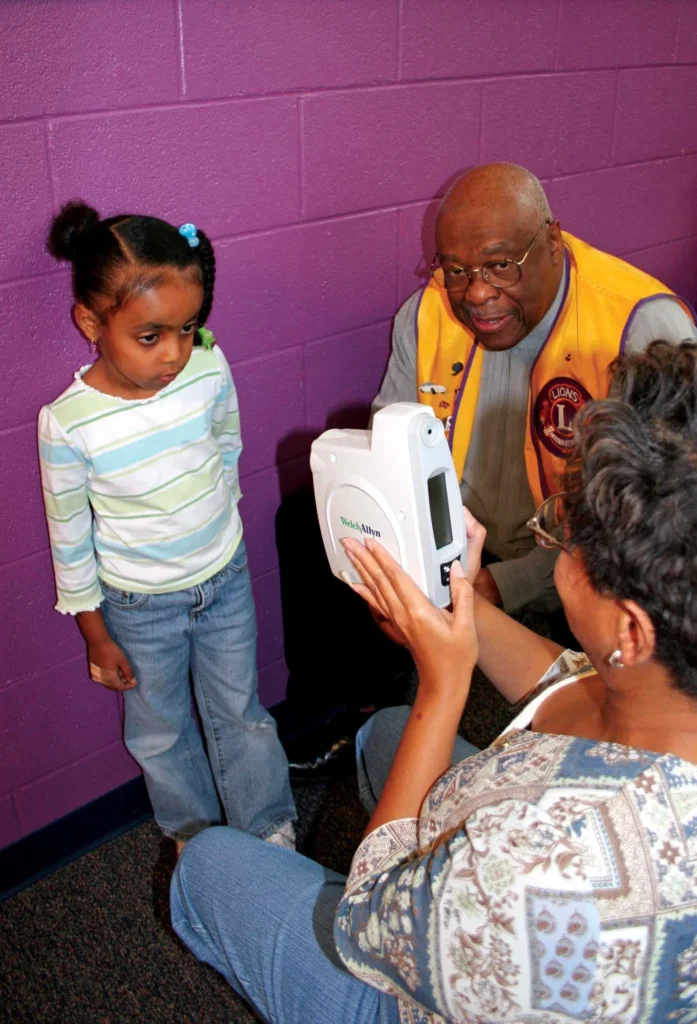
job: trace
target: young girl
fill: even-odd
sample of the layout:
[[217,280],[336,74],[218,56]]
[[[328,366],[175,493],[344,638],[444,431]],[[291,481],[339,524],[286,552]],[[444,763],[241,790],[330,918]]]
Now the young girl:
[[[39,414],[39,438],[41,469],[58,597],[57,610],[75,615],[86,643],[92,679],[125,695],[125,745],[143,770],[155,817],[163,833],[179,844],[221,819],[220,804],[229,824],[281,845],[294,847],[294,805],[288,779],[288,766],[273,720],[258,702],[255,611],[239,512],[238,460],[241,449],[237,398],[228,363],[204,325],[211,310],[215,272],[214,249],[205,234],[189,223],[178,229],[157,218],[126,215],[101,220],[94,210],[78,202],[67,204],[52,224],[48,246],[54,257],[73,263],[74,320],[99,357],[79,370],[69,388]],[[205,739],[201,735],[192,706],[190,680]]]

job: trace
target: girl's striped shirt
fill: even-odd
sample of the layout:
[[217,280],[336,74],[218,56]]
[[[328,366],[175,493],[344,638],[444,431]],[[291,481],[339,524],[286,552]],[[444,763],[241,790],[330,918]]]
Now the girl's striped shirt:
[[241,540],[242,528],[237,506],[240,497],[238,463],[241,447],[237,396],[227,360],[217,345],[210,350],[195,348],[186,367],[168,386],[150,399],[128,400],[104,394],[86,385],[82,379],[89,366],[82,367],[66,392],[39,413],[39,443],[41,473],[58,597],[56,610],[72,614],[97,608],[104,597],[99,579],[124,591],[159,593],[184,589],[205,581],[227,564]]

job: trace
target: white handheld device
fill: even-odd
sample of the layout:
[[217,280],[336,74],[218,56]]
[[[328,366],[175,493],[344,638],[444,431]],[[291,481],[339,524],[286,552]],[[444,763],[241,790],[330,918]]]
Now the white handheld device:
[[380,542],[438,608],[450,604],[449,580],[451,563],[467,549],[459,484],[442,424],[429,406],[400,401],[375,413],[372,430],[328,430],[315,440],[310,454],[318,516],[326,551],[333,573],[360,582],[340,542],[342,538],[373,538]]

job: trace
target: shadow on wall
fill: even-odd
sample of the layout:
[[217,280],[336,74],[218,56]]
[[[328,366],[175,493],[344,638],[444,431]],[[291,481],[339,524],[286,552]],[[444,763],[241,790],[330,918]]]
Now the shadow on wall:
[[357,403],[332,410],[326,417],[326,424],[322,430],[307,429],[289,432],[279,440],[276,450],[276,465],[279,477],[281,497],[284,497],[298,489],[298,473],[296,468],[289,466],[291,462],[301,457],[307,460],[307,483],[310,479],[309,460],[311,444],[322,431],[336,428],[343,429],[363,429],[367,427],[370,416],[370,403]]
[[[275,519],[275,534],[279,565],[285,657],[289,672],[286,700],[299,708],[307,707],[314,713],[347,707],[355,709],[401,702],[411,668],[411,660],[406,651],[385,638],[375,624],[366,605],[351,589],[332,574],[325,553],[316,511],[309,460],[310,447],[318,432],[302,431],[284,437],[277,447],[277,462],[282,500]],[[364,428],[368,422],[369,408],[363,404],[334,410],[327,418],[326,428]],[[283,460],[284,453],[291,450],[296,454],[301,447],[307,451],[305,472]]]
[[443,197],[448,190],[461,175],[472,168],[466,167],[448,176],[437,191],[434,197],[428,202],[423,215],[420,232],[421,256],[412,273],[414,280],[414,290],[426,284],[430,276],[430,268],[436,251],[435,230],[436,219]]
[[[365,604],[346,585],[334,577],[327,563],[316,512],[309,459],[311,445],[322,429],[307,429],[290,432],[280,439],[275,453],[281,499],[275,522],[280,578],[285,657],[289,672],[287,701],[316,710],[347,706],[354,708],[400,702],[413,664],[407,652],[388,641],[377,628]],[[409,278],[409,292],[426,284],[435,249],[435,221],[443,195],[462,172],[451,174],[424,207],[420,230],[421,256]],[[370,408],[369,401],[344,404],[327,412],[323,429],[364,429],[369,422]],[[375,380],[374,394],[381,383]]]

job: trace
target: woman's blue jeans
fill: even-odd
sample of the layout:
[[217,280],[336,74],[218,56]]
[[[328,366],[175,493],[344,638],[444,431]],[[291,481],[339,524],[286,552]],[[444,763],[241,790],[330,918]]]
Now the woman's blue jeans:
[[325,868],[303,856],[229,828],[212,828],[197,836],[183,850],[171,885],[171,913],[174,930],[198,959],[213,966],[244,999],[253,1006],[264,1021],[285,1024],[399,1024],[397,1000],[376,990],[348,974],[334,950],[333,919],[345,886],[345,877]]
[[[263,843],[233,829],[209,829],[186,846],[174,875],[171,893],[172,923],[177,933],[197,958],[218,969],[235,991],[251,1003],[264,1020],[276,1024],[399,1024],[398,1000],[367,985],[346,971],[334,950],[333,919],[347,879],[296,853]],[[357,736],[357,753],[360,793],[371,810],[386,778],[410,709],[406,707],[386,709],[373,716]],[[462,740],[457,743],[453,764],[476,752],[476,748]]]
[[297,816],[289,783],[287,759],[278,738],[275,721],[258,702],[256,660],[256,620],[245,546],[242,541],[227,566],[204,583],[185,590],[155,595],[120,591],[103,583],[105,599],[101,607],[112,639],[123,648],[131,663],[139,685],[124,693],[125,716],[124,733],[126,746],[142,769],[157,823],[165,835],[182,841],[221,821],[221,805],[228,824],[263,838]]
[[[358,785],[361,802],[371,814],[375,809],[380,794],[386,781],[411,709],[408,705],[382,709],[374,714],[359,731],[356,737],[356,754]],[[479,752],[479,749],[458,735],[455,742],[452,760],[452,766]]]

